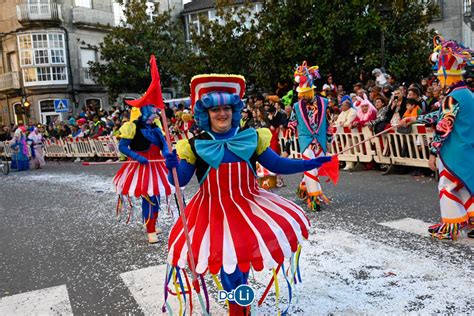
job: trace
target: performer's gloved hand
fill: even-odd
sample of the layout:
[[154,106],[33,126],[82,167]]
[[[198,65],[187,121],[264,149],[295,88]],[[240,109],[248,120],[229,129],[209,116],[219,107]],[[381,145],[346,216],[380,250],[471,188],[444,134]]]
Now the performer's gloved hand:
[[305,160],[304,163],[305,167],[308,167],[308,170],[311,170],[315,168],[318,168],[323,164],[327,162],[331,161],[331,156],[323,156],[321,157],[316,158],[309,160]]
[[174,168],[177,168],[179,164],[179,160],[177,155],[176,153],[176,149],[172,151],[174,152],[168,152],[164,154],[165,160],[165,164],[168,170],[170,170]]
[[147,164],[149,163],[148,159],[147,159],[144,157],[140,155],[137,155],[137,156],[132,159],[135,159],[137,161],[141,164]]

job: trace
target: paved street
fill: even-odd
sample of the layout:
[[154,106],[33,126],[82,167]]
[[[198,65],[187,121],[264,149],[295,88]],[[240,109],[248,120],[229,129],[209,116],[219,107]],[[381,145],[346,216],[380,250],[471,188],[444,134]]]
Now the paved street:
[[[0,176],[1,189],[0,200],[0,315],[36,313],[61,314],[157,314],[161,306],[166,252],[166,237],[172,223],[171,211],[176,208],[173,200],[170,212],[165,205],[160,215],[164,235],[158,244],[147,245],[144,228],[139,225],[138,213],[133,214],[131,223],[125,225],[126,213],[118,223],[115,216],[116,197],[112,185],[112,178],[119,165],[84,167],[78,164],[49,162],[45,169]],[[311,237],[304,245],[301,260],[303,283],[296,286],[290,314],[366,313],[371,314],[412,312],[427,313],[473,313],[472,288],[474,281],[473,239],[462,238],[456,242],[432,240],[425,233],[428,223],[437,222],[439,214],[435,179],[405,175],[382,176],[376,171],[352,172],[342,172],[339,186],[325,184],[327,194],[334,201],[321,212],[308,214],[312,224]],[[274,191],[291,199],[296,199],[294,192],[300,176],[285,176],[286,187]],[[261,273],[252,278],[252,285],[260,294],[270,277]],[[276,314],[274,293],[268,297],[261,310],[261,314]],[[280,282],[279,308],[284,310],[287,305],[288,292],[283,278]],[[186,198],[190,198],[196,190],[196,182],[186,187]],[[213,303],[215,314],[225,313],[222,307]],[[211,299],[215,294],[211,286]]]

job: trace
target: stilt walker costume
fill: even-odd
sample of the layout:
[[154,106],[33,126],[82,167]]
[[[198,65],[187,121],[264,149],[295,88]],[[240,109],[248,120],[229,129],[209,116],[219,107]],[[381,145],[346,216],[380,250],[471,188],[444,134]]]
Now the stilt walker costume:
[[[296,266],[302,241],[308,237],[309,222],[301,208],[293,202],[259,188],[256,179],[255,166],[257,161],[270,171],[283,174],[295,173],[313,169],[330,160],[330,156],[304,161],[287,159],[279,156],[270,148],[271,132],[267,129],[239,129],[240,113],[243,106],[242,98],[245,88],[245,81],[242,76],[230,75],[198,75],[191,80],[191,103],[194,107],[195,121],[204,132],[188,140],[182,140],[177,143],[177,153],[180,159],[179,163],[176,155],[167,155],[166,160],[168,168],[177,167],[180,185],[186,185],[195,172],[200,185],[199,189],[184,210],[187,220],[192,252],[196,265],[196,272],[202,277],[208,270],[219,284],[228,292],[247,282],[249,270],[274,269],[275,274],[281,266],[285,272],[284,262],[285,258],[291,261],[292,269]],[[168,275],[167,284],[183,288],[181,274],[188,260],[188,250],[185,240],[183,222],[177,221],[171,231],[168,244],[168,262],[172,268]],[[245,308],[230,301],[229,310],[231,315],[243,315]],[[216,277],[220,272],[221,282]]]
[[[293,105],[293,109],[296,115],[299,146],[303,159],[307,160],[326,155],[326,149],[328,138],[332,137],[331,129],[326,119],[327,99],[314,94],[314,80],[320,77],[317,66],[308,67],[305,60],[302,65],[297,66],[294,74],[295,80],[298,84],[297,90],[299,101]],[[324,195],[318,174],[318,169],[316,168],[305,172],[296,193],[301,199],[306,199],[308,206],[311,211],[321,211],[321,203],[328,203],[329,199]]]
[[131,207],[131,201],[130,197],[142,197],[142,214],[148,235],[148,239],[149,243],[158,243],[156,225],[160,203],[160,197],[171,195],[174,191],[174,187],[170,185],[167,179],[167,175],[168,171],[163,161],[159,162],[155,160],[164,160],[163,156],[168,152],[168,147],[164,139],[162,131],[154,122],[157,117],[156,112],[156,108],[152,105],[146,105],[132,111],[134,113],[138,112],[140,116],[135,118],[131,116],[131,121],[124,124],[120,129],[120,137],[119,148],[120,152],[128,156],[129,163],[125,163],[117,173],[113,180],[119,197],[117,208],[119,209],[122,205],[127,204]]
[[409,124],[414,122],[435,125],[435,134],[430,147],[430,160],[436,159],[436,163],[439,173],[439,192],[441,216],[441,222],[429,228],[430,233],[433,237],[455,240],[459,235],[461,229],[470,223],[474,225],[474,173],[471,169],[474,165],[474,129],[472,125],[474,114],[474,96],[462,79],[463,70],[473,51],[460,46],[454,41],[445,41],[441,36],[435,36],[435,50],[431,57],[431,61],[437,64],[437,75],[441,85],[447,89],[446,96],[441,105],[439,111],[420,116],[415,119],[408,119]]

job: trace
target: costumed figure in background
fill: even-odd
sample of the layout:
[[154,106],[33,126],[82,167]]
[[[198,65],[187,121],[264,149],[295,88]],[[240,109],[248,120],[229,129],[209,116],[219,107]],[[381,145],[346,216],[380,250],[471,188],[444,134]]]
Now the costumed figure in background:
[[193,116],[190,112],[188,109],[182,111],[181,120],[180,131],[184,136],[185,138],[189,139],[193,135],[196,128],[194,124],[194,121]]
[[10,169],[16,169],[19,171],[29,170],[30,166],[29,165],[29,156],[28,158],[29,153],[25,135],[26,131],[26,126],[22,125],[15,130],[13,139],[11,140],[10,145],[14,151],[12,155],[12,159]]
[[383,73],[381,69],[377,68],[376,68],[372,70],[372,75],[376,77],[376,83],[377,85],[382,87],[383,85],[387,83],[386,74]]
[[[121,206],[127,204],[131,207],[131,197],[142,197],[142,214],[148,235],[148,243],[158,243],[157,233],[162,231],[156,228],[156,224],[160,207],[160,197],[168,196],[174,193],[174,187],[170,185],[167,179],[167,175],[168,171],[163,160],[163,156],[168,152],[168,147],[164,139],[159,120],[157,116],[156,108],[152,105],[144,105],[139,108],[133,107],[130,121],[125,123],[120,129],[120,137],[119,148],[120,152],[129,157],[128,162],[124,164],[113,179],[119,198],[117,208],[119,210]],[[132,102],[128,102],[130,106],[135,106]]]
[[[295,80],[298,84],[297,91],[299,101],[293,105],[293,109],[296,115],[299,147],[303,160],[309,160],[326,155],[327,148],[327,142],[332,140],[332,131],[326,119],[327,99],[317,95],[315,97],[314,88],[314,80],[320,77],[317,66],[308,67],[305,60],[302,65],[297,66],[294,74]],[[318,174],[318,168],[304,172],[303,178],[297,190],[297,195],[302,199],[306,199],[308,206],[311,211],[321,211],[321,203],[329,203],[329,199],[324,195]]]
[[42,134],[39,131],[37,127],[31,127],[30,132],[27,139],[27,143],[29,144],[31,151],[31,164],[34,168],[39,169],[45,165],[45,161],[44,157],[43,146],[44,139]]
[[[461,229],[474,224],[474,173],[471,169],[474,165],[474,129],[472,125],[474,114],[474,96],[462,78],[463,70],[468,60],[472,58],[473,51],[460,46],[454,41],[446,41],[440,36],[436,36],[434,40],[435,48],[430,60],[438,65],[436,74],[442,87],[446,89],[446,96],[441,105],[439,111],[420,116],[416,118],[410,117],[403,119],[402,124],[406,126],[412,123],[422,123],[434,126],[435,134],[430,147],[429,165],[431,169],[439,171],[439,182],[438,186],[440,199],[441,223],[431,226],[428,231],[434,237],[441,239],[449,239],[454,240],[458,238]],[[474,238],[474,234],[472,230],[467,236]]]
[[[243,107],[242,97],[245,89],[245,81],[242,76],[232,75],[198,75],[191,80],[191,102],[196,122],[203,132],[191,139],[178,141],[176,147],[180,162],[176,154],[166,155],[166,162],[169,169],[177,168],[180,186],[186,185],[195,173],[199,182],[199,189],[184,210],[187,220],[186,224],[191,242],[191,249],[189,250],[185,241],[185,233],[182,221],[176,222],[170,233],[168,259],[171,269],[168,275],[167,284],[174,283],[174,287],[183,289],[182,276],[190,251],[196,264],[196,271],[201,277],[209,271],[220,288],[220,283],[228,293],[247,282],[250,268],[259,271],[272,268],[275,276],[280,268],[286,276],[286,267],[290,273],[289,278],[294,278],[302,241],[308,237],[309,222],[303,210],[296,204],[277,195],[259,188],[256,181],[256,161],[274,173],[288,174],[301,172],[319,167],[331,158],[325,157],[308,160],[294,160],[280,157],[270,148],[271,132],[265,128],[257,130],[239,128],[240,114]],[[229,305],[230,315],[244,315],[247,309],[230,300]],[[290,259],[290,268],[283,265],[285,259]],[[220,273],[221,282],[216,277]],[[169,180],[173,180],[170,173]]]

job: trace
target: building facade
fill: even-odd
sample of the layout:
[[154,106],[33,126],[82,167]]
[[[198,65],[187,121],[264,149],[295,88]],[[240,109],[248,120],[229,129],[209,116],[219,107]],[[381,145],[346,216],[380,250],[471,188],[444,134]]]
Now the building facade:
[[0,16],[0,111],[0,124],[17,123],[21,121],[34,123],[38,122],[47,123],[54,119],[64,120],[80,111],[83,106],[90,104],[97,108],[107,108],[109,104],[106,87],[97,85],[90,75],[88,61],[97,61],[99,55],[92,47],[99,44],[114,24],[113,6],[112,0],[0,0],[1,7]]
[[437,0],[436,2],[440,8],[440,16],[429,25],[447,40],[452,39],[464,44],[466,46],[472,48],[474,47],[474,42],[473,31],[474,25],[472,21],[474,17],[472,2],[471,0]]
[[[200,19],[206,19],[211,21],[219,19],[216,15],[216,0],[194,0],[190,2],[185,4],[181,13],[184,23],[186,41],[190,44],[192,43],[192,32],[193,30],[199,34],[204,30],[200,22]],[[250,14],[252,15],[261,11],[263,5],[263,1],[255,0],[247,1],[249,0],[230,0],[236,6],[241,6],[245,4],[250,5]]]

